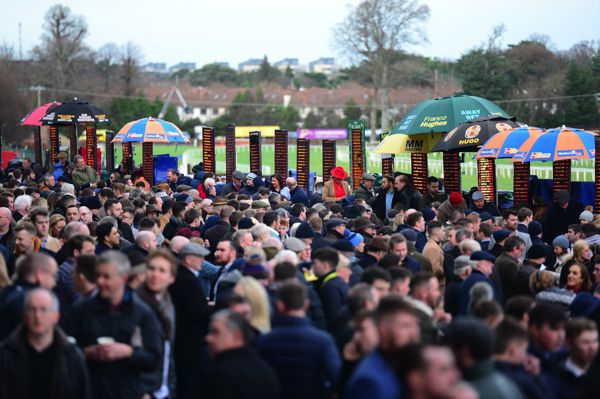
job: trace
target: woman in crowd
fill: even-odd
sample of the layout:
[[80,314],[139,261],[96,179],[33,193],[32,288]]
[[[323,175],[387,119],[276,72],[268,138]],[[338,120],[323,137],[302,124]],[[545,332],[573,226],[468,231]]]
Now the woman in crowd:
[[331,180],[324,183],[322,198],[324,202],[334,202],[339,201],[346,198],[351,195],[351,190],[348,182],[344,180],[349,177],[347,173],[342,166],[337,166],[331,170]]
[[587,268],[578,263],[574,263],[564,267],[567,271],[567,280],[565,288],[577,294],[584,291],[589,291],[591,288],[591,283],[589,274]]
[[275,174],[271,176],[271,191],[279,194],[287,199],[291,198],[290,197],[290,192],[288,187],[284,185],[283,177],[279,174]]

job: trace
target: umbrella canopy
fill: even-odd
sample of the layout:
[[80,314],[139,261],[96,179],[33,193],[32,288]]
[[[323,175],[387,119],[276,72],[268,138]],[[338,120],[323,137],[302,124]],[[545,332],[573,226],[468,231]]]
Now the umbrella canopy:
[[488,116],[501,116],[506,118],[510,117],[503,109],[490,101],[480,97],[464,95],[447,97],[426,100],[420,103],[407,113],[392,130],[392,134],[401,133],[405,134],[438,133],[445,133],[462,123],[478,118]]
[[41,118],[47,114],[50,110],[57,106],[61,104],[60,102],[53,101],[55,102],[48,103],[36,108],[23,118],[20,123],[21,126],[42,126]]
[[434,137],[430,134],[411,135],[401,134],[391,134],[383,140],[380,143],[375,149],[373,153],[384,154],[397,154],[407,152],[423,152],[425,153],[430,152],[432,147],[440,140],[439,136]]
[[98,124],[108,123],[109,121],[104,112],[99,108],[88,102],[80,101],[76,98],[73,100],[62,104],[48,110],[46,114],[41,119],[42,124],[47,125],[72,125],[93,123]]
[[505,131],[499,133],[493,136],[486,142],[480,148],[476,157],[477,159],[484,158],[512,158],[523,144],[530,138],[537,139],[543,132],[543,130],[539,128],[526,126],[522,126],[513,130]]
[[499,116],[478,118],[461,124],[446,134],[443,139],[438,142],[431,151],[434,152],[451,151],[460,152],[470,152],[474,151],[491,137],[500,132],[512,130],[520,126],[514,120],[514,118],[506,118]]
[[531,138],[524,142],[517,152],[513,157],[513,161],[518,162],[547,161],[555,161],[575,159],[595,159],[595,145],[594,140],[595,134],[587,131],[562,126],[561,127],[549,130],[539,136]]
[[130,122],[123,126],[115,136],[112,142],[133,142],[156,143],[185,143],[189,142],[177,126],[170,122],[149,117]]

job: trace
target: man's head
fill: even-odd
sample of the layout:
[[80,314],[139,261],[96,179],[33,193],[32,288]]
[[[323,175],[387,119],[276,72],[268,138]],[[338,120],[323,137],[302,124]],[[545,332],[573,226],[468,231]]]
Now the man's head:
[[217,264],[222,265],[226,265],[232,262],[236,259],[237,255],[236,250],[232,241],[228,240],[221,240],[217,245],[215,252],[215,259]]
[[[79,209],[76,204],[74,204],[69,206],[66,210],[66,221],[67,223],[73,221],[80,221],[81,217]],[[92,215],[88,208],[89,214],[89,221],[91,221],[91,217]]]
[[473,269],[474,269],[489,277],[492,273],[495,261],[495,257],[487,252],[483,251],[477,251],[472,254],[470,258],[473,263],[472,265]]
[[410,296],[415,299],[422,301],[433,309],[433,308],[437,307],[442,297],[437,278],[430,273],[426,272],[420,272],[412,275],[410,286]]
[[157,248],[157,242],[155,234],[150,231],[140,231],[135,239],[135,242],[137,246],[147,251],[151,251]]
[[409,393],[415,397],[430,398],[448,398],[448,392],[457,385],[460,379],[460,374],[456,366],[453,353],[449,348],[443,346],[431,345],[424,346],[418,345],[410,345],[398,352],[398,357],[403,359],[402,365],[399,366],[402,377],[401,381]]
[[524,241],[520,238],[516,236],[510,236],[505,240],[502,248],[502,252],[510,256],[515,259],[520,259],[523,257],[525,249],[525,245]]
[[395,254],[400,257],[401,263],[405,259],[408,254],[408,244],[406,238],[401,234],[397,233],[390,236],[390,252]]
[[392,352],[412,343],[420,341],[420,331],[415,310],[410,304],[398,296],[394,295],[390,295],[381,299],[375,312],[375,318],[381,342],[380,347],[385,352]]
[[235,313],[229,310],[220,310],[212,316],[208,334],[207,333],[206,340],[212,357],[215,357],[226,351],[241,348],[250,344],[254,340],[254,335],[251,324],[241,314]]
[[95,251],[95,241],[91,236],[87,235],[79,234],[75,234],[67,241],[67,245],[69,250],[70,255],[74,258],[84,255],[94,255]]
[[566,322],[566,343],[570,353],[570,357],[580,368],[587,368],[593,361],[596,357],[599,348],[598,333],[598,329],[595,322],[591,320],[583,318],[575,318]]
[[105,222],[98,225],[96,229],[96,233],[97,237],[99,243],[103,243],[111,248],[117,247],[120,242],[120,235],[117,228],[113,223],[109,223]]
[[518,222],[518,214],[516,210],[512,209],[506,209],[503,213],[503,217],[505,225],[505,228],[510,231],[513,232],[517,230]]
[[391,282],[391,278],[390,274],[387,270],[377,266],[368,268],[363,272],[361,280],[371,286],[377,295],[377,301],[382,298],[386,296],[390,293]]
[[552,304],[538,303],[529,313],[529,319],[528,326],[531,342],[544,352],[555,352],[561,349],[565,338],[565,326],[566,318],[561,309]]
[[73,289],[80,294],[84,295],[95,289],[96,285],[96,277],[95,272],[97,260],[95,255],[81,255],[75,259],[73,267]]
[[123,297],[125,288],[131,268],[130,260],[122,253],[115,251],[106,251],[99,256],[96,267],[96,282],[98,286],[99,294],[102,298],[109,300],[114,305],[119,304]]
[[394,180],[393,176],[384,176],[382,180],[382,189],[386,191],[391,191],[394,187]]
[[58,270],[58,266],[55,259],[43,253],[36,252],[19,259],[17,262],[17,279],[20,281],[26,281],[32,284],[37,285],[50,290],[53,289],[56,284],[56,278]]
[[31,206],[32,202],[32,198],[28,195],[20,195],[14,199],[14,207],[16,212],[20,213],[22,215],[27,215]]
[[579,224],[572,224],[568,226],[566,236],[570,243],[573,243],[578,240],[581,239],[581,225]]
[[518,321],[510,316],[503,319],[496,328],[496,338],[494,348],[494,355],[500,359],[498,360],[506,361],[513,364],[522,365],[526,358],[529,339],[526,328]]
[[56,183],[54,175],[51,173],[46,173],[42,178],[43,183],[46,187],[51,188],[53,188],[54,187]]
[[60,317],[59,312],[59,303],[57,298],[53,292],[45,288],[37,288],[28,292],[25,297],[24,315],[24,319],[27,332],[30,337],[46,337],[54,333],[54,329],[58,323]]
[[436,196],[439,192],[439,181],[435,176],[431,176],[427,178],[427,190],[434,196]]
[[32,223],[26,222],[21,222],[16,226],[14,230],[15,238],[15,252],[19,254],[28,254],[33,252],[35,245],[36,229]]
[[406,222],[410,227],[415,229],[419,231],[420,232],[425,232],[425,221],[422,213],[417,211],[418,212],[414,212],[407,216],[406,221]]
[[446,330],[445,340],[454,353],[459,367],[464,371],[470,369],[477,364],[490,358],[492,354],[494,341],[494,334],[492,329],[482,321],[472,318],[461,318],[452,322]]
[[288,177],[286,180],[286,184],[289,189],[292,190],[296,188],[298,184],[297,183],[296,179],[292,177]]
[[336,268],[339,261],[339,256],[338,252],[334,249],[329,247],[319,248],[314,254],[313,263],[313,269],[316,276],[320,278],[324,277]]
[[173,183],[173,184],[177,182],[179,178],[179,171],[175,169],[169,169],[166,174],[166,176],[168,183]]
[[82,156],[78,155],[75,158],[76,169],[79,170],[84,170],[86,165],[85,166],[85,162]]
[[162,249],[156,249],[149,254],[146,260],[147,267],[145,284],[150,291],[156,293],[164,293],[170,285],[174,282],[177,269],[176,261],[172,254],[168,250]]
[[570,193],[569,192],[564,190],[561,190],[555,193],[555,201],[558,207],[565,209],[569,206],[570,197]]
[[482,208],[483,208],[485,201],[483,194],[481,191],[474,191],[471,197],[473,206],[473,209],[478,210]]
[[0,207],[0,231],[4,231],[4,230],[9,228],[12,218],[12,214],[9,208],[4,207]]
[[364,173],[362,177],[362,183],[368,190],[372,189],[374,182],[375,179],[373,175],[368,173]]
[[41,238],[47,237],[49,230],[49,215],[48,211],[44,208],[33,208],[30,213],[30,218],[35,227],[36,231],[36,235]]
[[409,270],[403,267],[398,266],[394,266],[387,269],[391,277],[391,293],[399,296],[404,297],[408,296],[410,290],[410,286],[411,274]]
[[115,199],[110,199],[106,201],[104,205],[105,211],[108,216],[112,216],[116,218],[120,218],[123,213],[123,207],[121,203],[117,200]]
[[199,244],[193,243],[188,243],[183,246],[180,250],[178,255],[182,266],[198,271],[201,270],[204,259],[204,257],[210,253],[206,248]]
[[296,313],[300,312],[300,316],[307,307],[308,303],[306,287],[296,280],[288,280],[280,285],[276,292],[276,304],[278,313],[282,315],[290,313]]

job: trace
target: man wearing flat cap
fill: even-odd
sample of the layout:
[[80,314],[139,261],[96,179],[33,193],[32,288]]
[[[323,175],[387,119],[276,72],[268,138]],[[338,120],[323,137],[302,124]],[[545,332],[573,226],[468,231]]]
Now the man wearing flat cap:
[[246,174],[243,172],[235,170],[232,175],[232,181],[222,186],[220,193],[221,196],[226,196],[231,193],[234,192],[238,193],[242,190],[243,186],[242,184],[246,177]]
[[584,209],[581,202],[571,199],[569,192],[564,190],[562,190],[555,193],[555,201],[553,205],[549,210],[544,220],[542,221],[544,233],[543,237],[545,242],[552,242],[553,239],[562,234],[566,233],[567,227],[572,224],[578,224],[580,215]]
[[339,218],[333,218],[326,222],[326,226],[327,232],[324,238],[331,243],[344,238],[344,234],[346,227],[347,222],[343,219]]
[[373,186],[375,179],[373,175],[369,173],[364,173],[361,182],[354,192],[355,199],[358,199],[367,201],[374,196]]
[[197,243],[188,243],[181,248],[178,255],[180,262],[178,267],[175,281],[169,288],[176,314],[174,358],[176,366],[177,382],[177,397],[188,398],[199,397],[203,381],[202,376],[208,371],[209,361],[208,352],[203,337],[207,335],[210,312],[207,299],[199,281],[199,275],[205,256],[210,253],[207,249]]
[[490,277],[492,274],[496,257],[485,251],[475,251],[470,258],[473,269],[471,273],[463,282],[460,287],[459,312],[460,315],[464,315],[468,314],[468,309],[472,294],[471,290],[476,284],[481,283],[488,285],[491,290],[492,290],[494,299],[498,304],[502,303],[499,289]]

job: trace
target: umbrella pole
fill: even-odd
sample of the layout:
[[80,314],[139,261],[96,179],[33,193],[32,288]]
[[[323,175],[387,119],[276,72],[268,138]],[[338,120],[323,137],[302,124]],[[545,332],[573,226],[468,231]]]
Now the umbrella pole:
[[597,182],[597,179],[600,178],[600,162],[599,158],[597,154],[600,154],[600,136],[596,136],[595,139],[595,178],[595,195],[594,212],[599,214],[600,210],[600,186]]
[[95,170],[97,170],[97,150],[96,131],[96,127],[92,124],[88,124],[86,128],[86,145],[87,165],[91,167]]
[[418,189],[423,195],[427,192],[428,165],[428,153],[423,153],[411,152],[411,170],[412,180],[414,187]]
[[461,176],[460,171],[459,152],[444,152],[443,156],[444,185],[446,194],[450,195],[449,194],[453,192],[461,192],[460,181]]
[[529,206],[529,185],[530,167],[530,163],[520,162],[514,162],[513,165],[513,188],[514,204],[519,208],[524,206],[527,207]]
[[42,163],[41,132],[41,127],[39,126],[34,126],[34,154],[35,162],[39,165],[43,164]]
[[72,161],[77,154],[78,154],[77,137],[77,126],[75,125],[71,125],[69,126],[70,148],[70,158]]
[[562,190],[569,191],[570,187],[571,171],[571,160],[562,160],[558,161],[553,161],[553,193]]
[[142,165],[142,169],[145,180],[152,186],[153,184],[153,142],[142,142],[142,156],[143,160]]

